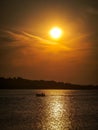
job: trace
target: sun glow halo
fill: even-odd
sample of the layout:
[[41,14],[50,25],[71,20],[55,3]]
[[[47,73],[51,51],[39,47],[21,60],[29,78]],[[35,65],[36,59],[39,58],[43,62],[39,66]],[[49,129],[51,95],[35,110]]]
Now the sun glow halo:
[[49,32],[51,37],[55,39],[59,39],[60,38],[62,34],[62,31],[59,27],[55,27],[51,29],[50,32]]

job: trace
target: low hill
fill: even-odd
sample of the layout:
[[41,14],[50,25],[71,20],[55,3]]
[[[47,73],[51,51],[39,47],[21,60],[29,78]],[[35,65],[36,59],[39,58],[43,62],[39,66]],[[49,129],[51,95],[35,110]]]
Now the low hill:
[[98,84],[97,86],[91,85],[80,85],[68,83],[60,82],[52,81],[36,80],[31,80],[20,78],[21,77],[15,78],[5,78],[1,77],[0,80],[0,89],[81,89],[86,90],[86,89],[90,90],[94,89],[98,89]]

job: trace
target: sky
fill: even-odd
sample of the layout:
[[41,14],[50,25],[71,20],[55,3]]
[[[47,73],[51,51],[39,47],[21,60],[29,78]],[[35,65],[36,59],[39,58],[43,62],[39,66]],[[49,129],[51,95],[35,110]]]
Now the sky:
[[[98,84],[98,0],[2,0],[0,3],[0,77],[21,77],[29,79],[40,80],[53,80],[63,82],[79,84],[94,84],[94,85]],[[63,32],[62,37],[57,40],[52,39],[49,34],[50,28],[57,26],[61,28]]]

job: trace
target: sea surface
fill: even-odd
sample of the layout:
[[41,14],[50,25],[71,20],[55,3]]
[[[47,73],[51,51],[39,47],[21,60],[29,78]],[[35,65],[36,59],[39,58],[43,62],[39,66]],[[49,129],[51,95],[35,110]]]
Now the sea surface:
[[[0,130],[98,130],[98,90],[0,90]],[[47,95],[44,97],[38,97],[37,98],[36,93],[40,93],[43,92]]]

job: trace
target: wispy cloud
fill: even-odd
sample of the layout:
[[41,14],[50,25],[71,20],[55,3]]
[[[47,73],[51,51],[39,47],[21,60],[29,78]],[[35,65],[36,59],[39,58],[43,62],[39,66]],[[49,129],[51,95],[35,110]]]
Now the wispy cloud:
[[37,48],[42,47],[46,48],[49,47],[53,47],[54,49],[58,47],[56,46],[59,46],[58,49],[68,50],[72,49],[67,46],[62,44],[62,43],[49,40],[33,34],[23,31],[9,30],[5,30],[4,32],[3,30],[3,35],[1,35],[0,40],[0,42],[6,42],[4,43],[9,42],[10,44],[10,46],[16,46],[14,45],[18,46],[22,46],[33,47],[39,47]]
[[[39,50],[40,49],[44,49],[45,51],[45,49],[49,51],[56,52],[56,51],[63,52],[75,50],[82,51],[80,50],[85,50],[85,51],[93,48],[89,45],[88,39],[94,34],[92,33],[84,33],[73,35],[75,36],[69,39],[71,40],[67,40],[63,42],[64,41],[60,42],[57,42],[51,41],[47,39],[41,37],[27,32],[25,31],[19,31],[12,29],[14,30],[8,30],[0,31],[1,36],[0,37],[1,49],[3,46],[3,48],[7,46],[13,48],[13,47],[17,49],[22,47],[23,48],[30,48],[34,49],[35,48]],[[6,43],[8,44],[3,44]],[[86,44],[83,44],[84,43]]]

